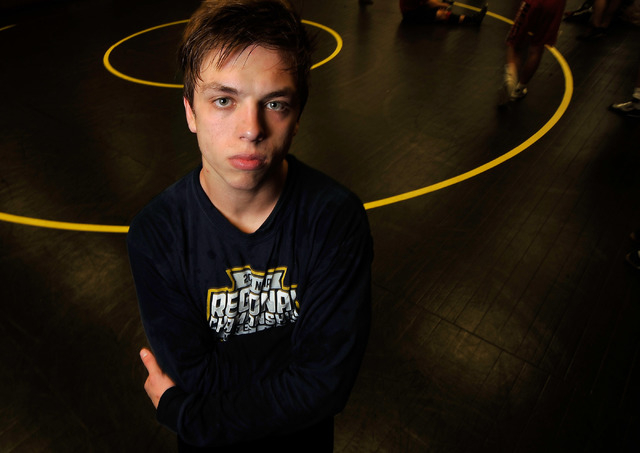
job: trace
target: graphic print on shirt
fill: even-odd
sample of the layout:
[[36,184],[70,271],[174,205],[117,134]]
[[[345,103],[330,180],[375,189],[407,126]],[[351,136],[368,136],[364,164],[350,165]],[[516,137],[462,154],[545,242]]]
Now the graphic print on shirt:
[[297,320],[299,312],[299,304],[296,298],[296,291],[297,285],[285,286],[284,279],[287,271],[287,267],[279,267],[263,272],[257,271],[248,266],[237,268],[227,269],[226,273],[231,281],[231,287],[209,289],[207,295],[207,317],[210,328],[215,331],[220,340],[225,340],[232,335],[248,334],[274,327],[282,326]]

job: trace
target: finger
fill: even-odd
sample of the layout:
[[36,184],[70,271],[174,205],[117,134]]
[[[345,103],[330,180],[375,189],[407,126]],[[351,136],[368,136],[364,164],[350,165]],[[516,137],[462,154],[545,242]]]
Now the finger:
[[140,356],[149,374],[163,373],[159,366],[152,352],[145,348],[140,351]]

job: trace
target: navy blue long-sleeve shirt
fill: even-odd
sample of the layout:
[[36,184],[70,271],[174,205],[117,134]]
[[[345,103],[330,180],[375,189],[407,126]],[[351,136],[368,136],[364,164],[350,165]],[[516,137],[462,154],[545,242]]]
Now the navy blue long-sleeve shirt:
[[[288,155],[289,170],[283,192],[270,216],[256,232],[247,235],[236,228],[214,207],[199,184],[199,167],[151,201],[132,221],[127,242],[143,325],[148,339],[160,366],[177,384],[160,398],[157,420],[176,432],[183,443],[198,446],[219,446],[278,436],[278,449],[291,433],[313,426],[338,413],[346,404],[364,353],[370,325],[372,242],[365,210],[356,196],[319,172]],[[314,443],[313,434],[308,434],[308,442]]]

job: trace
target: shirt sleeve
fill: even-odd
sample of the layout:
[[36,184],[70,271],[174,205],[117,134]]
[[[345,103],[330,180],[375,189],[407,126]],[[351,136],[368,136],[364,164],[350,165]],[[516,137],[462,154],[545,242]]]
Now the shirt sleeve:
[[[152,262],[134,247],[129,247],[135,281],[145,281],[143,285],[136,284],[146,331],[152,346],[158,350],[168,348],[172,357],[157,357],[161,366],[176,381],[177,387],[165,392],[159,403],[157,415],[159,421],[176,432],[186,443],[196,446],[226,445],[274,434],[284,434],[304,428],[342,410],[354,383],[364,352],[369,332],[371,315],[371,266],[373,248],[366,214],[360,203],[345,203],[338,211],[324,217],[323,226],[317,232],[308,265],[313,269],[304,285],[299,317],[291,328],[278,327],[265,331],[269,341],[261,341],[261,333],[241,336],[246,338],[219,346],[208,329],[203,329],[173,306],[180,303],[180,285],[165,283],[171,277],[160,275]],[[178,356],[181,366],[192,361],[194,370],[171,370],[171,363]],[[156,326],[170,326],[172,333],[155,332]],[[287,346],[273,348],[273,344],[281,340]],[[249,359],[257,355],[266,358],[263,362]],[[187,353],[184,336],[189,336]],[[158,308],[152,306],[162,300]]]

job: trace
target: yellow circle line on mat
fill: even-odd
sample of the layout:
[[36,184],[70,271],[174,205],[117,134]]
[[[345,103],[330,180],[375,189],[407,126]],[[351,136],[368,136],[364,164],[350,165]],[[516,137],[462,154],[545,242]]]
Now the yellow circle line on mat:
[[[446,180],[418,189],[394,196],[363,204],[367,210],[376,208],[418,197],[453,185],[474,177],[495,167],[514,157],[532,145],[548,132],[559,120],[563,115],[567,109],[571,99],[573,91],[573,80],[571,71],[569,65],[555,47],[547,46],[546,47],[556,59],[560,65],[565,79],[565,88],[563,97],[559,106],[552,117],[534,134],[522,143],[511,150],[495,159],[469,171]],[[513,21],[492,13],[486,13],[496,18],[508,23],[513,23]],[[456,3],[456,5],[465,7],[467,6]],[[473,7],[469,7],[469,9],[478,9]]]
[[111,46],[103,56],[103,63],[106,69],[114,75],[125,80],[135,83],[157,87],[174,88],[182,88],[182,84],[172,84],[155,82],[136,78],[127,75],[115,69],[110,63],[109,58],[114,49],[115,49],[123,43],[135,37],[149,32],[158,29],[179,24],[188,22],[188,20],[180,20],[156,26],[140,31],[122,39]]
[[[114,75],[130,82],[157,87],[170,88],[182,88],[183,84],[173,84],[157,82],[131,77],[119,71],[112,66],[109,59],[112,52],[123,43],[137,36],[157,29],[189,22],[186,20],[181,20],[152,27],[133,34],[117,42],[111,46],[103,56],[103,63],[106,69]],[[302,20],[303,23],[322,29],[332,35],[336,41],[336,47],[329,57],[311,66],[312,70],[326,63],[335,57],[341,51],[343,43],[341,36],[336,32],[328,27],[311,21]]]
[[129,226],[109,225],[93,224],[77,223],[54,221],[14,215],[0,212],[0,221],[44,228],[78,231],[110,233],[128,233]]
[[[27,217],[19,216],[0,212],[0,221],[40,227],[58,229],[80,231],[100,232],[121,233],[125,233],[129,230],[127,226],[105,225],[98,225],[77,223],[59,222]],[[16,25],[10,25],[0,28],[0,32],[13,27]]]
[[[559,120],[568,108],[573,92],[573,80],[570,68],[561,54],[553,47],[546,46],[560,64],[565,80],[565,91],[560,105],[549,121],[531,137],[515,148],[495,159],[481,166],[460,175],[432,185],[395,196],[363,204],[366,209],[371,209],[415,198],[447,187],[471,178],[497,166],[517,155],[529,147],[547,133]],[[127,233],[129,226],[89,224],[52,221],[13,215],[0,212],[0,221],[4,221],[14,223],[54,229],[110,233]],[[332,30],[319,24],[304,21],[309,24],[323,29],[331,33],[335,38],[338,44],[335,51],[326,59],[312,67],[317,67],[335,57],[342,47],[342,40],[339,35]],[[119,44],[137,35],[161,27],[181,23],[187,21],[179,21],[145,30],[122,40],[111,47],[105,56],[105,67],[108,62],[108,54]],[[491,13],[486,14],[510,24],[514,22],[501,16]],[[477,8],[455,3],[459,6],[477,10]],[[156,84],[152,82],[142,81],[137,83]],[[138,79],[129,78],[133,81],[137,81]],[[158,84],[163,87],[168,84]]]

